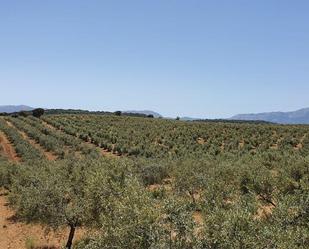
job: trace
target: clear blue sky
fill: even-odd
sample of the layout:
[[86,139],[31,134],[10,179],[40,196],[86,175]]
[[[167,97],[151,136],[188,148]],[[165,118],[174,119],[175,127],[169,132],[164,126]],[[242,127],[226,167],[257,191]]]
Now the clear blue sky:
[[133,1],[75,0],[23,1],[8,0],[0,2],[0,88],[1,92],[0,105],[9,104],[26,104],[36,107],[79,108],[97,110],[151,109],[167,116],[226,117],[239,113],[270,111],[280,110],[287,111],[309,106],[309,0],[243,0],[183,1],[179,0]]

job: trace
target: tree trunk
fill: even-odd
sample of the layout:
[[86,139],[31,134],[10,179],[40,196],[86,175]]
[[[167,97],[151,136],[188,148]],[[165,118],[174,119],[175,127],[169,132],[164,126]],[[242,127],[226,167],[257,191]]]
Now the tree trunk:
[[74,236],[76,227],[74,225],[70,225],[70,231],[67,243],[65,248],[67,249],[71,249]]
[[196,203],[194,193],[194,191],[189,191],[190,197],[191,195],[192,202],[195,206]]

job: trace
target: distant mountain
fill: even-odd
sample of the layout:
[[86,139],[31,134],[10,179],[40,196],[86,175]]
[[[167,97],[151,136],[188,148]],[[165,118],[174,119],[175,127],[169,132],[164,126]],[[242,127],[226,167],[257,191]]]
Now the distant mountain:
[[1,106],[0,104],[0,113],[12,113],[22,111],[30,111],[34,109],[35,108],[29,107],[31,106],[21,105],[3,105]]
[[148,115],[152,115],[156,118],[163,117],[162,115],[156,112],[148,110],[140,110],[142,111],[136,110],[130,110],[126,111],[123,111],[123,113],[142,114]]
[[275,123],[286,124],[309,124],[309,108],[305,108],[296,111],[288,112],[271,112],[252,114],[241,114],[233,116],[231,119],[238,120],[261,120]]

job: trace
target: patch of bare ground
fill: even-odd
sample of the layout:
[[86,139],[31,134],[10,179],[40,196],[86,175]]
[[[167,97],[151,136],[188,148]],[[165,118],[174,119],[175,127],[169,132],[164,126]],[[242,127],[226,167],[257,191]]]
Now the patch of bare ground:
[[201,211],[194,211],[192,216],[194,221],[197,225],[203,225],[204,223],[202,213]]
[[[84,143],[91,147],[99,149],[100,152],[102,156],[111,157],[116,158],[114,157],[118,157],[121,155],[113,153],[96,145],[90,141],[85,142],[85,141],[80,140],[82,144],[83,143]],[[56,127],[55,127],[43,120],[42,121],[43,125],[44,125],[48,128],[55,131],[59,131],[68,135],[68,134],[63,131],[63,129],[59,129]]]
[[201,145],[203,145],[207,142],[206,141],[204,138],[200,137],[198,138],[197,139],[197,143]]
[[299,150],[303,148],[303,142],[307,135],[308,134],[304,134],[302,138],[301,138],[299,142],[294,148],[295,150]]
[[283,138],[281,137],[277,139],[276,143],[274,143],[274,144],[270,146],[270,150],[271,149],[277,150],[279,148],[279,144],[282,142]]
[[153,143],[155,144],[153,145],[159,146],[165,148],[167,148],[168,150],[169,147],[161,142],[159,139],[156,139]]
[[148,186],[147,187],[148,190],[152,192],[153,192],[157,190],[162,189],[162,188],[167,191],[172,191],[172,183],[173,179],[171,178],[165,178],[164,180],[163,178],[162,184],[152,184]]
[[3,149],[2,151],[3,155],[11,161],[18,162],[21,160],[18,156],[13,146],[9,141],[3,132],[0,131],[0,145]]
[[274,209],[274,206],[270,204],[266,204],[268,205],[262,205],[258,208],[257,213],[253,216],[254,220],[260,220],[269,218],[272,214],[272,210]]
[[225,143],[223,142],[220,147],[220,150],[223,151],[224,151],[225,147]]
[[194,234],[196,237],[200,237],[202,234],[203,228],[205,224],[202,212],[200,211],[194,211],[192,215],[193,220],[195,224],[194,230]]
[[86,144],[90,147],[98,149],[101,155],[106,157],[115,158],[119,157],[120,155],[117,153],[110,152],[109,150],[101,148],[101,147],[96,145],[90,141],[88,141],[86,142],[81,140],[81,143],[85,143]]
[[[34,248],[38,249],[42,248],[49,249],[60,249],[66,242],[69,231],[65,229],[56,232],[52,231],[47,232],[42,225],[26,224],[19,221],[15,218],[15,212],[8,206],[7,198],[5,193],[2,189],[0,192],[0,249],[26,249],[26,242],[31,240],[35,246]],[[81,239],[86,232],[79,228],[76,232],[75,240]]]
[[237,146],[241,149],[244,148],[245,144],[245,142],[246,141],[242,140],[239,142],[239,146]]
[[276,205],[274,201],[270,199],[267,199],[261,195],[259,195],[255,198],[261,203],[258,208],[256,213],[253,217],[254,220],[257,220],[268,219],[272,214],[273,209],[277,206]]
[[12,122],[7,121],[7,124],[10,126],[15,128],[20,134],[23,138],[23,139],[27,141],[34,147],[43,153],[47,159],[53,161],[51,160],[56,160],[58,157],[54,154],[52,152],[48,151],[44,148],[38,143],[33,139],[28,136],[25,132],[20,130],[11,123]]

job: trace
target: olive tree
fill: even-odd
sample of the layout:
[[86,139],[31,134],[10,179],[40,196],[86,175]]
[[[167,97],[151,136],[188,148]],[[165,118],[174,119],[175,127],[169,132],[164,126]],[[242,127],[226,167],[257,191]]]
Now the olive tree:
[[42,160],[41,164],[37,162],[35,166],[27,165],[20,167],[19,173],[14,177],[11,189],[11,193],[9,197],[12,204],[16,209],[16,213],[19,218],[27,222],[39,223],[55,229],[67,226],[70,230],[66,245],[66,248],[71,248],[76,228],[81,226],[85,221],[85,208],[87,201],[84,197],[85,187],[84,182],[85,178],[83,165],[77,162],[69,162],[67,161],[50,163]]
[[143,185],[139,182],[137,178],[127,173],[116,164],[108,169],[104,169],[100,168],[92,172],[87,183],[88,186],[86,194],[88,202],[86,213],[93,218],[94,222],[89,225],[94,227],[96,230],[101,231],[98,235],[92,238],[85,239],[79,243],[78,248],[104,249],[105,248],[128,248],[133,249],[154,248],[158,248],[160,230],[157,221],[160,216],[159,209],[154,206],[149,194],[145,190]]
[[190,197],[194,206],[196,203],[196,196],[202,189],[206,184],[206,179],[205,175],[206,169],[206,165],[201,162],[197,161],[192,162],[194,161],[188,159],[179,163],[177,163],[174,167],[173,175],[174,179],[174,185],[176,190],[180,193],[188,194]]
[[34,109],[32,112],[32,115],[35,117],[40,118],[44,113],[44,109],[42,108],[36,108],[38,109]]

